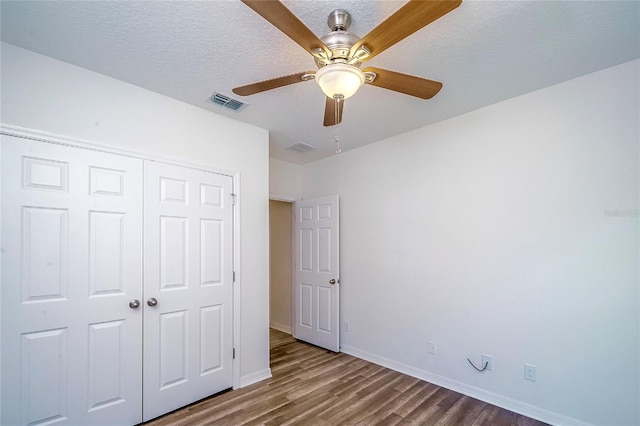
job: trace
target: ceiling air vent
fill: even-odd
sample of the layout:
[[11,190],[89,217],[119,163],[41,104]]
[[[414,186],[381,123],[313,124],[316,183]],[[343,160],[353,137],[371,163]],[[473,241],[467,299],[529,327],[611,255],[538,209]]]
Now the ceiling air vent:
[[240,110],[242,108],[248,104],[239,100],[230,97],[221,93],[215,92],[209,99],[214,103],[236,111]]
[[286,148],[286,149],[299,153],[306,153],[317,149],[317,148],[311,145],[302,142],[298,142],[294,144],[287,147]]

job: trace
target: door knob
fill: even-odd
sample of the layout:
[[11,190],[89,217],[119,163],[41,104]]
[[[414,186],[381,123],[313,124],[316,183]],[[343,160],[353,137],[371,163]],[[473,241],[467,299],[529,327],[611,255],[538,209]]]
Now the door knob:
[[157,299],[152,297],[153,298],[149,298],[147,301],[148,306],[152,306],[150,307],[156,306],[158,302]]
[[129,302],[129,304],[130,308],[135,309],[139,307],[140,305],[140,304],[139,300],[135,299],[134,299]]
[[332,285],[335,285],[336,284],[336,280],[334,279],[332,279],[328,282]]

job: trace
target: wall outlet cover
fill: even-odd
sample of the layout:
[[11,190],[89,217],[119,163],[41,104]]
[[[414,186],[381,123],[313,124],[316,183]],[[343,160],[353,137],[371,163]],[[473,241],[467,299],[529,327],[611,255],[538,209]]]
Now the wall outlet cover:
[[524,366],[524,378],[527,380],[533,381],[537,381],[537,368],[536,366],[531,364],[525,363]]

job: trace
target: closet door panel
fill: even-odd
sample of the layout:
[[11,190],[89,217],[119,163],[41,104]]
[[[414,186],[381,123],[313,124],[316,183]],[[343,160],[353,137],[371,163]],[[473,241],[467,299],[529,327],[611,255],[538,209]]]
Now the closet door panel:
[[2,359],[1,372],[2,388],[15,390],[3,393],[1,424],[55,423],[70,424],[134,424],[141,422],[142,386],[141,366],[142,352],[142,310],[129,307],[130,300],[142,298],[142,161],[129,157],[6,136],[1,137],[2,180]]
[[145,421],[228,388],[232,387],[232,279],[232,236],[233,202],[231,177],[147,160],[144,165],[145,171],[145,261],[144,408],[143,416]]

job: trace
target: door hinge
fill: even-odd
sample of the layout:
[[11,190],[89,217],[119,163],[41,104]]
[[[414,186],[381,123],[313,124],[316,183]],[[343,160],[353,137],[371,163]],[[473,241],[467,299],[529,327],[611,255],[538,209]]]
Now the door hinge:
[[232,359],[235,359],[236,355],[236,350],[237,349],[233,348]]
[[234,193],[230,194],[232,198],[232,205],[235,205],[236,203],[236,194],[232,194]]
[[235,282],[236,280],[236,273],[234,270],[232,273],[232,282]]

